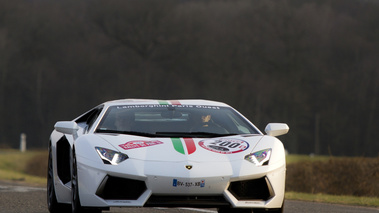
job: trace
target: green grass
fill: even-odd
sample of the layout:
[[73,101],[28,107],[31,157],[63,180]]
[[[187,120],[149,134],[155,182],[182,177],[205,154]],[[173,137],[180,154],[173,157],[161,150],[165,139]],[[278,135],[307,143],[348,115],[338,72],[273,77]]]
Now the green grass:
[[322,194],[321,193],[317,194],[300,193],[296,192],[286,192],[285,197],[286,199],[295,200],[309,201],[316,202],[331,203],[335,204],[354,205],[362,206],[379,207],[379,198],[375,197],[364,197],[346,196]]
[[17,150],[6,149],[8,150],[0,150],[0,180],[17,181],[15,182],[37,185],[42,185],[40,186],[46,185],[46,178],[36,176],[27,174],[24,172],[27,170],[28,162],[31,162],[36,156],[43,155],[47,153],[44,149],[43,151],[38,150],[30,151],[23,153]]
[[45,186],[46,184],[46,178],[39,177],[25,174],[23,173],[5,170],[0,169],[0,180],[4,180],[13,181],[20,183],[23,183],[38,186]]
[[[307,201],[328,203],[350,205],[366,206],[375,207],[379,207],[379,197],[355,196],[338,195],[334,195],[323,193],[304,193],[291,191],[287,191],[285,195],[286,199]],[[354,159],[361,162],[363,167],[365,162],[367,162],[373,158],[346,157],[324,156],[319,156],[297,155],[289,155],[286,157],[287,165],[296,165],[298,165],[294,167],[301,170],[302,169],[306,170],[308,168],[303,168],[300,166],[304,164],[309,166],[315,163],[320,162],[324,163],[331,162],[335,164],[339,161],[348,162]],[[288,167],[287,169],[287,179],[289,178]],[[350,168],[346,168],[347,171]],[[301,163],[301,164],[297,164],[295,163]]]

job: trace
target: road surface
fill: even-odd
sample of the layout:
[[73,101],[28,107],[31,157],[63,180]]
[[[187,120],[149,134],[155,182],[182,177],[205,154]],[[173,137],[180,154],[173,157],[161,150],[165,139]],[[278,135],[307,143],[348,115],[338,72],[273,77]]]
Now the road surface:
[[[0,181],[0,213],[18,213],[22,212],[29,213],[48,213],[46,202],[46,189],[42,187],[25,186],[18,184]],[[314,213],[368,213],[379,213],[379,208],[371,208],[351,206],[309,202],[286,200],[284,213],[295,213],[299,212]],[[110,211],[102,211],[105,213],[116,213],[120,212],[141,213],[217,213],[216,209],[205,209],[183,208],[111,208]]]

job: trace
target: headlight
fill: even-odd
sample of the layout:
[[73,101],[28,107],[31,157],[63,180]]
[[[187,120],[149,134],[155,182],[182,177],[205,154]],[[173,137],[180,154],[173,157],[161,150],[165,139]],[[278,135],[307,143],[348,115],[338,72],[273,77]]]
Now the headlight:
[[245,160],[249,161],[249,162],[253,163],[257,166],[268,165],[269,160],[272,152],[272,149],[270,148],[262,150],[249,154],[245,156]]
[[102,159],[105,164],[109,164],[116,165],[128,159],[128,156],[125,154],[115,151],[104,148],[99,147],[95,147],[96,150],[99,155]]

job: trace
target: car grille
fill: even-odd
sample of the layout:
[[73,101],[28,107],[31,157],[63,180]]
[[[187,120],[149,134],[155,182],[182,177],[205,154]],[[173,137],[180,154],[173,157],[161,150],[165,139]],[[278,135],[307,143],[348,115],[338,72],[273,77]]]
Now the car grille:
[[188,207],[209,208],[228,206],[230,205],[225,199],[223,196],[162,196],[154,195],[149,198],[149,199],[145,205],[145,207],[181,207],[185,206]]
[[104,199],[119,200],[136,200],[145,192],[147,188],[145,182],[143,181],[128,179],[109,176],[106,176],[100,185],[96,193],[96,195]]
[[228,187],[228,191],[238,200],[267,200],[273,197],[274,195],[271,185],[267,177],[262,177],[262,178],[250,180],[231,182],[230,186]]

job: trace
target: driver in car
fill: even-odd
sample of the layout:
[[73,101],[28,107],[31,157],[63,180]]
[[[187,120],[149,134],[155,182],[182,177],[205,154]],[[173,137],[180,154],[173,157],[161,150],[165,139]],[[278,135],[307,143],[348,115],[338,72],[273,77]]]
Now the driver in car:
[[219,134],[223,134],[228,133],[225,129],[216,123],[212,120],[212,115],[208,114],[204,114],[206,115],[194,115],[193,122],[193,127],[191,128],[191,132],[206,132]]

